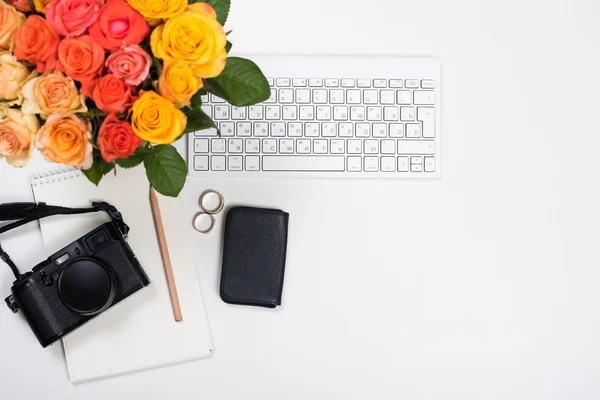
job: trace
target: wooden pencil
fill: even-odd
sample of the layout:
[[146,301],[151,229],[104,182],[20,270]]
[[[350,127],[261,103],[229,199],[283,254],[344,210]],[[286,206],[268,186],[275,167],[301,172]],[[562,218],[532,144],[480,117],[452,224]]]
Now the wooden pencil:
[[171,263],[170,257],[165,234],[164,227],[160,210],[158,198],[154,189],[151,186],[150,191],[150,202],[155,224],[157,234],[162,258],[163,264],[165,271],[173,309],[175,321],[182,321],[182,315]]

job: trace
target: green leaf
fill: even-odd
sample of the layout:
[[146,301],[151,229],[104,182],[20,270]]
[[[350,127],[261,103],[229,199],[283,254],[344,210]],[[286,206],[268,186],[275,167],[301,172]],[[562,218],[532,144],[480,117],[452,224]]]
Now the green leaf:
[[253,62],[244,58],[234,57],[228,57],[225,68],[217,78],[204,79],[204,88],[209,92],[226,100],[232,105],[240,107],[252,105],[267,100],[270,95],[270,88],[267,80],[257,65]]
[[172,145],[158,145],[152,147],[150,153],[146,154],[143,159],[144,165],[146,169],[146,174],[152,186],[161,194],[172,197],[177,197],[183,188],[186,180],[187,169],[185,161]]
[[117,159],[116,162],[119,166],[126,169],[133,168],[139,165],[143,160],[143,156],[139,154],[134,154],[129,157],[125,159]]
[[231,0],[189,0],[189,4],[200,2],[204,2],[209,4],[215,11],[217,15],[217,19],[220,24],[224,25],[227,19],[229,13]]
[[225,48],[226,52],[229,53],[232,47],[232,43],[229,41],[227,41]]
[[187,124],[184,133],[188,133],[205,129],[212,128],[217,129],[217,125],[199,106],[198,108],[189,109],[184,109],[184,113],[187,118]]
[[191,97],[190,102],[191,102],[190,107],[193,108],[198,108],[202,106],[202,93],[199,91]]
[[95,149],[93,151],[93,162],[92,166],[88,169],[82,171],[87,178],[93,183],[97,186],[101,180],[104,175],[105,175],[113,169],[114,165],[110,163],[105,162],[101,155],[99,150]]

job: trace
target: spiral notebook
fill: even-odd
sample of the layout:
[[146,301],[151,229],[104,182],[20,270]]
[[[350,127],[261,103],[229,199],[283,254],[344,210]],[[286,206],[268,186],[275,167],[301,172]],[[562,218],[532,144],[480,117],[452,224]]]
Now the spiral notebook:
[[[191,244],[184,228],[192,225],[185,222],[181,204],[178,199],[159,196],[160,207],[183,317],[183,321],[175,322],[149,201],[149,184],[141,168],[130,170],[119,170],[117,178],[110,174],[104,177],[98,187],[92,184],[78,171],[68,171],[36,178],[32,183],[35,200],[49,204],[73,207],[86,207],[96,200],[108,201],[120,210],[130,228],[128,242],[150,279],[151,284],[120,302],[64,338],[63,343],[71,382],[80,382],[210,356],[212,345],[205,309],[193,257]],[[49,217],[40,221],[46,255],[52,254],[102,223],[110,221],[106,214],[101,212],[91,214]]]

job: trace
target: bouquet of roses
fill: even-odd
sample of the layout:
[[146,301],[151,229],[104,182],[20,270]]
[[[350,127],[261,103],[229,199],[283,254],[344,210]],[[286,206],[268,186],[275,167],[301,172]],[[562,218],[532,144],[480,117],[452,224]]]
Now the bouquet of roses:
[[227,56],[231,45],[223,28],[230,6],[229,0],[0,0],[0,156],[16,167],[25,166],[36,147],[46,160],[81,169],[91,182],[98,184],[103,176],[118,167],[130,168],[143,163],[151,185],[162,194],[176,197],[184,186],[187,168],[184,160],[171,144],[187,132],[218,127],[202,109],[202,97],[208,93],[221,97],[236,106],[247,106],[266,100],[270,94],[268,82],[258,67],[247,59]]

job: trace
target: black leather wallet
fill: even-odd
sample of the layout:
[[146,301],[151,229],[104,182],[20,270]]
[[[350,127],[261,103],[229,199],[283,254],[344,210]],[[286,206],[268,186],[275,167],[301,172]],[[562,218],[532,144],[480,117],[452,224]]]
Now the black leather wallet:
[[273,308],[281,304],[287,245],[288,220],[289,214],[280,210],[238,206],[230,209],[226,215],[220,294],[223,301],[232,304],[259,306]]

